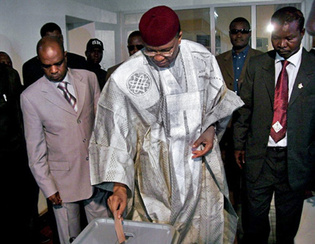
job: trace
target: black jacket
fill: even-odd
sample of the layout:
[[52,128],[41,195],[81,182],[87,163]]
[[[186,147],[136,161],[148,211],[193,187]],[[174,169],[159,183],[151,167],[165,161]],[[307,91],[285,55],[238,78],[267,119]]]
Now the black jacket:
[[24,141],[23,124],[20,106],[20,95],[22,91],[22,87],[19,75],[17,71],[3,64],[0,64],[0,149],[1,155],[10,152],[16,152],[19,148],[24,146]]
[[[245,81],[241,84],[240,95],[245,105],[236,112],[238,117],[234,125],[234,142],[235,150],[245,150],[245,174],[248,180],[255,181],[260,174],[266,153],[269,135],[273,117],[273,106],[275,87],[275,50],[270,52],[257,56],[251,58],[247,68]],[[315,63],[315,56],[303,49],[301,64],[294,84],[289,103],[287,113],[287,158],[289,183],[292,189],[314,189],[314,185],[310,184],[315,175],[315,71],[314,67]]]

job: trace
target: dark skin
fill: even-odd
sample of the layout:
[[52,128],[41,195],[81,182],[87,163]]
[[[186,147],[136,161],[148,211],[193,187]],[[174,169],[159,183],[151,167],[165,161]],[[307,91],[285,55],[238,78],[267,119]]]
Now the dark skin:
[[[141,37],[142,36],[134,36],[128,40],[128,45],[144,45],[143,41]],[[138,51],[140,51],[136,48],[138,47],[136,47],[131,51],[128,50],[130,56],[137,52]]]
[[48,42],[41,46],[40,48],[38,57],[43,66],[43,70],[45,75],[49,80],[54,81],[62,81],[65,76],[67,72],[67,61],[66,52],[63,52],[62,50],[56,42]]
[[[154,64],[155,63],[158,67],[169,67],[171,63],[175,60],[178,54],[179,50],[179,45],[181,42],[182,36],[182,32],[180,32],[179,35],[174,37],[171,41],[164,45],[160,46],[152,46],[145,44],[145,48],[151,52],[156,52],[156,55],[150,58]],[[167,52],[171,51],[172,55],[169,57],[164,56],[163,53],[164,51],[168,51]]]
[[87,56],[87,61],[92,63],[95,64],[99,64],[101,62],[103,55],[103,50],[100,48],[95,47],[85,52],[86,58]]
[[0,63],[2,63],[12,68],[13,68],[12,62],[11,59],[8,54],[4,52],[0,52]]
[[[231,43],[233,46],[233,48],[237,54],[241,52],[247,47],[251,36],[251,32],[250,32],[247,34],[243,34],[240,32],[236,33],[238,34],[229,34]],[[248,25],[246,23],[240,22],[239,22],[232,23],[231,28],[232,29],[238,29],[236,30],[245,29],[250,29]]]
[[[286,22],[282,24],[274,23],[274,30],[272,33],[271,39],[274,49],[279,55],[285,59],[287,59],[299,51],[302,40],[305,33],[305,29],[300,30],[299,27],[298,21],[291,22]],[[245,150],[236,150],[234,154],[238,165],[242,170],[242,165],[245,164]]]

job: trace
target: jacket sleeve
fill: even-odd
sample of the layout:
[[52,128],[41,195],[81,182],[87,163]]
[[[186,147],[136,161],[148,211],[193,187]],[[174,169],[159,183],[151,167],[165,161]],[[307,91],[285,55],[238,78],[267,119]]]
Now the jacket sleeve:
[[[244,106],[239,109],[235,112],[235,121],[233,125],[233,134],[234,146],[235,150],[245,150],[245,144],[250,124],[252,112],[252,107],[253,103],[252,99],[253,91],[253,82],[254,78],[253,73],[253,66],[255,65],[248,65],[246,70],[246,74],[244,82],[241,84],[240,91],[240,96],[244,103],[245,103]],[[251,62],[250,60],[249,63]]]
[[43,192],[45,197],[49,197],[58,191],[54,181],[50,172],[49,166],[47,162],[47,148],[44,131],[44,128],[36,110],[32,104],[22,92],[21,99],[21,106],[23,115],[25,135],[25,139],[26,139],[29,164],[31,170],[37,183]]

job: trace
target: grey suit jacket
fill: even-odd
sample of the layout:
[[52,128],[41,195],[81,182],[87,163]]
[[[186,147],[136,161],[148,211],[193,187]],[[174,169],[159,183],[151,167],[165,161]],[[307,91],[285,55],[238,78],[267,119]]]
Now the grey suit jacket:
[[[216,57],[217,60],[223,76],[225,82],[227,86],[230,90],[234,90],[234,78],[233,63],[232,50],[230,50],[217,56]],[[260,51],[249,47],[248,53],[246,57],[245,61],[240,77],[239,76],[238,86],[240,89],[240,85],[244,80],[245,74],[249,59],[253,56],[255,56],[264,53]]]
[[21,104],[23,113],[26,141],[30,168],[39,186],[46,197],[48,197],[59,191],[61,197],[64,202],[72,202],[89,198],[92,194],[92,187],[90,183],[88,152],[89,141],[93,127],[96,109],[100,91],[96,76],[94,73],[84,70],[69,69],[68,74],[75,91],[77,100],[78,111],[76,112],[66,100],[58,89],[44,76],[26,89],[21,95]]
[[[234,124],[234,142],[236,150],[245,150],[245,169],[246,177],[251,181],[255,181],[260,174],[266,153],[268,139],[273,117],[273,106],[275,87],[275,69],[274,65],[275,57],[275,51],[271,51],[262,55],[251,58],[247,69],[245,81],[241,85],[240,95],[245,104],[237,113],[237,120]],[[293,189],[314,189],[314,185],[310,184],[315,175],[315,68],[315,56],[303,49],[301,65],[295,81],[288,107],[287,116],[287,149],[288,171],[289,183]]]

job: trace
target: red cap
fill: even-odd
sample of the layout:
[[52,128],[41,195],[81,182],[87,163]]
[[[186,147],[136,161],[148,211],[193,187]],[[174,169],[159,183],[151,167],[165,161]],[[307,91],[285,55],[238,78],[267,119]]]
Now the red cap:
[[174,38],[178,32],[180,28],[180,24],[179,19],[176,13],[170,8],[166,6],[157,6],[147,11],[141,18],[139,25],[139,29],[143,40],[147,45],[154,46],[161,46],[166,44]]

